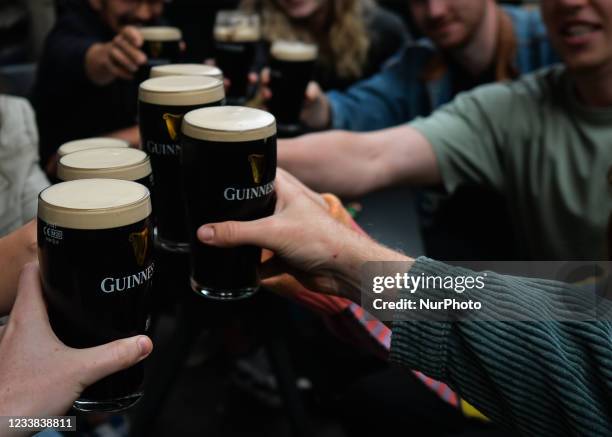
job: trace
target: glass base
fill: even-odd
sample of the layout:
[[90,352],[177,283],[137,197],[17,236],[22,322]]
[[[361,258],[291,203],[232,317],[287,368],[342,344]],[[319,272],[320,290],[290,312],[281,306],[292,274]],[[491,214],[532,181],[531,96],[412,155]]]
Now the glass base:
[[190,252],[190,247],[189,243],[176,242],[167,240],[165,240],[157,235],[156,243],[161,249],[169,252],[186,254]]
[[259,290],[259,286],[228,290],[226,289],[214,289],[209,287],[205,287],[199,284],[192,278],[190,278],[191,287],[194,292],[199,295],[213,300],[232,301],[244,299],[254,295]]
[[73,406],[76,410],[84,412],[119,412],[128,409],[137,403],[141,398],[143,394],[142,391],[122,398],[106,400],[99,400],[77,399],[73,404]]

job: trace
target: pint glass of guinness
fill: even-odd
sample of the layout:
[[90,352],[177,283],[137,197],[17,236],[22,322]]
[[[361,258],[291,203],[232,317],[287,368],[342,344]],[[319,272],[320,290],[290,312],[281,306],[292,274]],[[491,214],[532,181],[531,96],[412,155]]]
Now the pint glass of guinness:
[[68,154],[83,150],[103,148],[129,148],[129,142],[120,139],[104,137],[91,137],[93,138],[88,138],[71,141],[63,144],[59,147],[57,153],[59,158],[60,158]]
[[60,158],[58,165],[57,176],[59,180],[64,181],[98,178],[128,180],[140,183],[152,190],[152,173],[150,161],[148,155],[141,150],[130,148],[116,148],[114,149],[92,149],[71,153]]
[[234,104],[242,104],[247,100],[249,84],[248,75],[255,61],[256,50],[261,34],[259,19],[258,15],[249,15],[234,11],[220,11],[217,15],[214,29],[215,49],[215,57],[217,64],[224,74],[230,81],[230,86],[227,92],[228,102]]
[[[79,348],[92,347],[122,338],[145,333],[148,320],[148,300],[151,289],[154,265],[152,252],[153,240],[149,191],[142,184],[112,179],[88,179],[59,183],[44,190],[39,194],[38,211],[38,244],[41,273],[51,326],[60,340],[70,347]],[[74,404],[75,408],[84,411],[118,411],[133,405],[142,396],[143,366],[141,362],[133,367],[105,378],[88,388]]]
[[214,66],[192,63],[194,64],[171,64],[154,66],[151,70],[150,77],[152,78],[173,75],[188,75],[212,77],[216,79],[223,80],[223,74],[221,70]]
[[224,89],[221,81],[209,77],[187,76],[167,76],[147,80],[140,85],[139,96],[139,119],[142,147],[150,156],[154,179],[153,200],[155,207],[158,241],[162,248],[176,252],[187,252],[189,248],[186,226],[182,188],[180,183],[179,153],[180,149],[179,138],[183,114],[195,109],[206,106],[221,105],[224,99]]
[[137,82],[139,83],[148,78],[152,67],[180,61],[180,42],[182,39],[182,34],[181,30],[175,27],[165,26],[151,26],[139,28],[144,41],[141,50],[147,55],[147,64],[139,69],[137,76]]
[[270,75],[270,88],[272,92],[272,97],[268,104],[270,110],[277,119],[279,130],[290,131],[299,129],[299,117],[302,107],[307,84],[312,78],[318,50],[316,45],[285,41],[277,41],[271,46]]
[[254,294],[259,289],[259,268],[261,253],[259,248],[248,246],[228,249],[206,246],[196,239],[196,229],[203,224],[231,220],[253,220],[272,215],[275,205],[274,183],[276,172],[276,128],[274,116],[264,111],[243,107],[224,106],[200,109],[186,114],[183,121],[181,159],[191,250],[191,288],[199,294],[216,299],[239,299]]

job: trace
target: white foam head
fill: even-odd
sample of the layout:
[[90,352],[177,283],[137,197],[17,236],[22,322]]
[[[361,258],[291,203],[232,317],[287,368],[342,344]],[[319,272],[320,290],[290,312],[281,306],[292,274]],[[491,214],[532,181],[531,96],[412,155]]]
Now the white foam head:
[[261,35],[259,29],[255,27],[240,26],[240,27],[219,26],[214,28],[214,36],[217,41],[224,42],[255,42],[259,40]]
[[145,41],[180,41],[182,38],[182,33],[180,29],[175,27],[167,26],[148,26],[139,28],[140,33]]
[[171,106],[187,106],[205,104],[217,102],[223,99],[225,95],[223,84],[221,80],[210,77],[200,76],[167,76],[152,78],[141,83],[139,89],[139,100],[146,103]]
[[174,75],[188,75],[212,77],[221,80],[223,79],[223,74],[221,70],[214,66],[194,63],[192,64],[170,64],[154,66],[151,70],[150,76],[151,78]]
[[59,160],[57,174],[60,180],[67,181],[80,179],[101,178],[106,178],[128,180],[135,181],[151,175],[151,167],[149,158],[147,154],[141,150],[129,148],[116,148],[114,149],[93,149],[85,150],[69,154],[64,156]]
[[271,55],[278,60],[289,61],[311,61],[316,60],[318,53],[318,49],[316,45],[293,41],[286,41],[281,40],[273,42],[271,49]]
[[128,142],[120,139],[103,137],[93,137],[91,138],[81,139],[68,142],[60,146],[57,152],[59,157],[72,153],[83,150],[99,148],[127,148],[130,146]]
[[274,116],[268,112],[253,108],[236,106],[220,106],[198,109],[187,113],[183,119],[182,132],[192,138],[210,141],[233,142],[253,141],[268,138],[276,134],[276,124]]
[[85,179],[59,183],[48,187],[40,193],[38,204],[38,217],[47,223],[70,229],[109,229],[136,223],[148,217],[151,213],[150,195],[148,189],[142,185],[135,182],[111,179]]

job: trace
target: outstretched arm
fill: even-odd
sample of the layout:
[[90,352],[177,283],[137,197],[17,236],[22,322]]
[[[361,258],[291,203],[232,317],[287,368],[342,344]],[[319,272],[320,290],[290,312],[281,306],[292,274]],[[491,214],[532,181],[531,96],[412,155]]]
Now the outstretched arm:
[[441,183],[441,176],[432,146],[422,134],[408,125],[367,133],[355,133],[344,131],[335,131],[310,134],[295,139],[278,141],[278,158],[279,166],[287,170],[315,191],[328,191],[344,197],[354,197],[387,187],[405,183],[419,185],[433,185]]
[[[570,308],[592,303],[594,299],[578,289],[558,282],[506,276],[488,272],[484,287],[478,297],[491,320],[507,320],[508,312],[537,322],[475,322],[457,321],[452,310],[438,322],[396,322],[392,324],[391,360],[445,382],[494,421],[522,434],[543,436],[572,435],[610,435],[612,431],[612,346],[612,323],[606,320],[591,322],[556,322],[555,316]],[[361,268],[366,261],[404,261],[403,271],[415,276],[462,277],[476,276],[474,272],[423,258],[415,260],[390,250],[334,221],[329,215],[321,198],[281,170],[277,180],[277,209],[273,216],[250,222],[231,222],[207,224],[198,230],[198,237],[203,243],[223,247],[254,245],[273,250],[276,265],[264,265],[264,272],[278,272],[281,268],[290,273],[309,289],[340,296],[359,302],[361,295],[360,282]],[[468,300],[474,295],[460,295],[452,290],[434,289],[418,290],[429,299],[442,302],[449,297]],[[396,263],[381,263],[385,268],[396,269]]]

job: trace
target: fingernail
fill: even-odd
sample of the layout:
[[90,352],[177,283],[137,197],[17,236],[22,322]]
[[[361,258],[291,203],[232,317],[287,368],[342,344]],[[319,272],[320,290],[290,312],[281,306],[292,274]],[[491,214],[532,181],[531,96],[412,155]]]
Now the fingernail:
[[137,341],[137,343],[139,350],[141,356],[145,355],[149,353],[149,343],[146,337],[142,336],[140,336]]
[[215,235],[214,228],[210,227],[201,227],[199,231],[198,232],[198,236],[201,241],[211,241],[213,240]]

